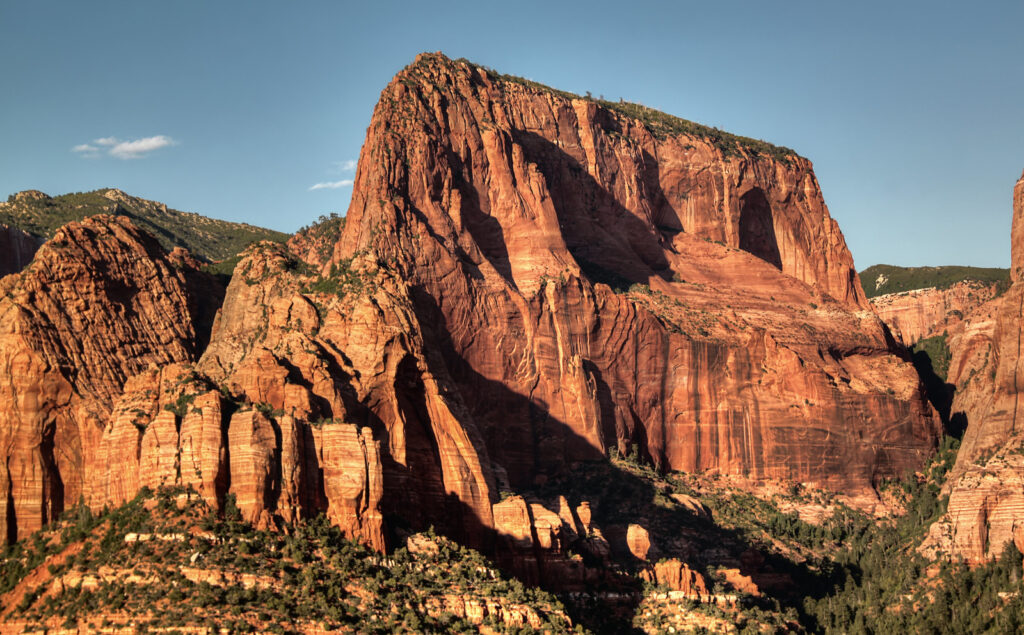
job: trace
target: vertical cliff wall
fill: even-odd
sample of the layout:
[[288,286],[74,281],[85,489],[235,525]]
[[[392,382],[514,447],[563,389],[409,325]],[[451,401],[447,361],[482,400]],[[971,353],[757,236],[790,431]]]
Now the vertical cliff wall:
[[918,467],[934,446],[938,430],[906,353],[867,306],[841,233],[828,213],[809,162],[789,151],[624,104],[598,104],[437,55],[423,55],[383,90],[361,155],[350,212],[338,239],[322,234],[293,240],[294,251],[267,243],[252,247],[238,265],[205,347],[190,265],[175,261],[123,220],[95,219],[71,226],[42,249],[29,269],[4,279],[0,321],[9,412],[1,417],[8,540],[23,535],[81,496],[94,506],[123,501],[145,486],[187,484],[221,506],[232,495],[245,518],[265,526],[323,512],[349,534],[381,549],[400,530],[432,526],[476,546],[542,551],[560,549],[562,525],[593,539],[583,503],[548,511],[539,503],[507,495],[613,453],[634,453],[657,467],[805,481],[871,500],[876,482]]
[[1004,295],[987,303],[971,314],[949,340],[952,356],[948,379],[957,389],[952,408],[953,415],[967,426],[955,466],[947,485],[950,495],[947,517],[934,530],[941,544],[955,555],[976,563],[998,556],[1008,540],[1014,540],[1019,548],[1024,548],[1024,414],[1020,394],[1024,386],[1024,365],[1020,362],[1024,349],[1024,278],[1024,179],[1023,175],[1014,188],[1011,240],[1011,287]]
[[841,233],[827,212],[809,162],[785,150],[666,119],[640,121],[614,109],[436,55],[422,55],[383,91],[364,145],[346,226],[333,260],[336,265],[367,257],[407,279],[428,346],[441,353],[431,367],[450,376],[483,438],[496,473],[514,487],[569,462],[636,448],[662,468],[717,471],[802,480],[853,491],[866,491],[876,480],[916,466],[932,448],[936,431],[913,370],[866,304]]
[[0,224],[0,277],[21,271],[31,260],[39,246],[39,242],[32,236],[16,228]]
[[127,378],[153,364],[161,365],[190,359],[203,339],[203,310],[198,301],[200,292],[210,297],[219,293],[177,253],[169,256],[152,237],[120,218],[99,216],[61,228],[22,272],[0,279],[0,493],[0,524],[8,541],[27,535],[88,494],[85,485],[105,419]]
[[955,331],[963,319],[983,304],[996,296],[998,292],[998,284],[967,280],[943,289],[933,287],[877,296],[870,299],[872,307],[880,317],[905,344],[911,345],[921,339]]

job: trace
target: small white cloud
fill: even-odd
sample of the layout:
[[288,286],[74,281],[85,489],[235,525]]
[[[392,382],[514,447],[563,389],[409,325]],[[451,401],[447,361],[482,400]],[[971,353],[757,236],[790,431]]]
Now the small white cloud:
[[353,159],[350,159],[345,161],[337,161],[332,163],[327,173],[338,174],[354,172],[357,166],[357,161]]
[[[176,144],[171,138],[163,135],[149,137],[130,141],[124,141],[116,142],[109,150],[110,155],[120,159],[131,159],[140,158],[153,151]],[[104,142],[110,139],[103,139]]]
[[107,155],[120,159],[134,159],[144,157],[149,153],[167,146],[176,145],[175,141],[166,135],[158,135],[129,141],[123,141],[115,137],[106,137],[98,138],[89,143],[80,144],[73,147],[72,151],[84,157],[93,158],[98,157],[102,151],[106,151]]
[[352,179],[343,179],[343,180],[331,182],[324,182],[318,183],[310,187],[309,191],[321,190],[322,189],[338,189],[344,187],[352,186],[354,182]]

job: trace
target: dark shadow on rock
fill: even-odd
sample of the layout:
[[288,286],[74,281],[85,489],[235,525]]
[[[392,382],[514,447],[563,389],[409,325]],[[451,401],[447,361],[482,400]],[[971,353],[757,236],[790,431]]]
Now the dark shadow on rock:
[[510,259],[505,240],[504,231],[498,220],[482,209],[478,192],[473,183],[473,176],[470,169],[454,151],[448,149],[447,156],[451,171],[456,180],[455,184],[461,196],[461,216],[465,227],[484,256],[501,276],[515,289],[516,284],[512,274]]
[[189,303],[187,308],[195,328],[195,339],[192,345],[193,354],[198,361],[208,346],[212,333],[213,325],[217,314],[223,303],[227,287],[217,277],[203,271],[188,269],[185,273],[187,294]]
[[961,440],[968,426],[968,419],[965,412],[957,412],[951,414],[948,425],[946,427],[947,434]]
[[[788,576],[793,588],[777,590],[774,596],[742,600],[772,611],[775,601],[800,610],[807,588],[824,594],[832,586],[806,564],[789,561],[770,545],[748,539],[742,532],[721,526],[670,500],[670,493],[656,486],[654,469],[639,467],[646,462],[646,438],[626,438],[627,452],[638,463],[635,469],[622,469],[591,446],[589,454],[579,451],[590,443],[550,412],[545,402],[514,392],[502,383],[482,376],[454,347],[443,312],[425,289],[415,286],[413,296],[428,348],[441,351],[441,367],[430,367],[434,376],[450,379],[456,393],[450,397],[489,411],[468,412],[483,433],[491,461],[507,469],[512,494],[524,496],[529,517],[534,516],[529,504],[538,504],[557,515],[561,495],[573,511],[585,502],[590,505],[593,527],[609,531],[609,552],[602,554],[594,545],[597,535],[557,535],[566,542],[562,551],[539,549],[540,538],[532,525],[530,544],[487,528],[479,518],[476,525],[493,538],[485,554],[495,559],[499,568],[525,582],[558,593],[566,603],[574,620],[599,633],[635,633],[632,620],[644,596],[644,583],[638,573],[651,569],[656,558],[679,558],[711,583],[710,572],[720,567],[739,569],[757,582]],[[610,391],[591,360],[582,362],[596,380],[601,416],[600,428],[606,445],[616,448],[617,440]],[[649,531],[654,548],[651,561],[640,560],[631,553],[626,543],[627,527],[635,522]],[[408,532],[426,529],[427,517],[412,510],[396,519]],[[448,513],[474,517],[474,509],[452,498],[438,505]],[[465,543],[465,521],[436,526],[439,532]],[[419,480],[431,472],[440,474],[440,466],[429,464],[410,475]],[[752,551],[765,553],[755,570],[742,556]],[[423,388],[410,383],[408,399]],[[649,470],[650,479],[637,475],[634,471]],[[429,435],[429,424],[422,425],[423,435]],[[497,503],[498,492],[492,492],[492,503]]]
[[651,191],[643,193],[643,198],[656,202],[653,219],[644,220],[626,208],[585,169],[577,159],[543,136],[524,130],[512,130],[513,138],[523,149],[526,160],[536,165],[545,178],[567,247],[587,275],[595,282],[603,282],[617,289],[634,282],[646,283],[650,275],[668,270],[663,236],[655,224],[663,224],[671,232],[682,228],[678,217],[668,204],[659,184],[655,160],[645,153],[642,181]]
[[755,187],[741,197],[741,210],[739,222],[739,248],[754,255],[782,271],[782,262],[774,226],[773,216],[770,204],[761,189]]
[[966,418],[964,413],[958,413],[951,418],[951,408],[955,392],[955,386],[948,383],[935,373],[930,355],[924,350],[912,351],[912,362],[925,388],[925,392],[929,402],[939,415],[946,434],[957,438],[961,438],[966,427]]

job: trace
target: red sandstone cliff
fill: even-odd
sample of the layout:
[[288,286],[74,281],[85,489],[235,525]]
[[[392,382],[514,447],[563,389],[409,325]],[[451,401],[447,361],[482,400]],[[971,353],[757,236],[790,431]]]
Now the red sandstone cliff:
[[987,303],[966,318],[949,340],[952,357],[947,380],[957,388],[952,407],[953,416],[963,418],[967,426],[955,467],[947,483],[950,496],[947,515],[932,531],[940,546],[974,563],[999,556],[1007,540],[1014,540],[1019,548],[1024,548],[1024,417],[1019,399],[1024,382],[1024,370],[1021,366],[1024,320],[1024,176],[1015,185],[1011,242],[1011,287],[1004,295]]
[[[121,502],[146,485],[189,484],[220,505],[230,493],[247,519],[266,525],[324,512],[349,534],[381,549],[395,524],[437,528],[477,546],[506,545],[518,569],[539,576],[539,557],[560,553],[555,571],[586,578],[565,546],[581,540],[594,558],[608,557],[609,541],[589,521],[589,507],[511,497],[499,503],[499,491],[528,487],[581,461],[633,450],[663,468],[794,479],[870,496],[873,483],[917,466],[932,448],[938,431],[911,364],[866,304],[841,233],[828,215],[808,160],[691,134],[665,134],[595,103],[499,79],[470,65],[425,54],[385,88],[367,134],[347,223],[329,259],[316,239],[294,243],[305,263],[280,246],[258,245],[238,264],[203,355],[195,317],[180,310],[193,302],[184,259],[177,269],[158,248],[139,249],[133,229],[123,221],[93,220],[67,228],[79,250],[62,260],[63,239],[44,246],[31,268],[2,282],[14,291],[9,318],[0,318],[0,350],[12,391],[0,427],[9,459],[7,537],[23,535],[81,494],[93,505]],[[647,557],[642,530],[624,526],[611,540]],[[146,303],[135,302],[147,284],[165,285]]]
[[0,522],[6,541],[27,535],[87,494],[86,477],[92,468],[105,418],[127,378],[152,364],[159,365],[190,359],[202,344],[203,309],[197,299],[199,293],[216,295],[216,290],[184,260],[169,257],[152,237],[120,218],[100,216],[64,227],[39,250],[31,264],[20,273],[0,278],[0,458]]
[[[685,135],[655,136],[644,124],[587,101],[499,79],[476,67],[424,54],[383,91],[363,149],[347,223],[333,261],[370,257],[408,281],[415,309],[433,351],[432,370],[444,367],[486,444],[491,468],[514,487],[566,463],[636,446],[662,468],[717,471],[802,480],[859,492],[918,463],[931,449],[936,432],[912,367],[903,361],[864,299],[842,236],[825,207],[809,162],[793,155],[775,158],[739,147],[726,154],[709,138]],[[599,282],[621,280],[635,291],[622,294]]]
[[929,288],[883,295],[871,298],[870,303],[878,315],[905,344],[911,345],[921,339],[943,334],[956,328],[966,316],[997,294],[997,284],[969,280],[957,283],[945,289]]

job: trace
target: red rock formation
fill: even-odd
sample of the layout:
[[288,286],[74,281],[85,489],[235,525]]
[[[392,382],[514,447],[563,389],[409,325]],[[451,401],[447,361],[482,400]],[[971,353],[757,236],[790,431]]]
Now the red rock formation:
[[39,241],[29,234],[16,228],[0,223],[0,277],[21,271],[31,260],[39,245]]
[[323,425],[315,436],[323,478],[326,498],[328,502],[327,517],[350,535],[363,538],[379,548],[383,547],[383,530],[383,521],[379,506],[383,492],[383,477],[379,447],[369,428],[358,429],[354,425]]
[[[290,416],[303,425],[322,422],[322,429],[306,435],[304,455],[324,477],[324,490],[332,520],[343,527],[360,528],[353,533],[374,535],[372,543],[382,545],[382,513],[399,513],[414,523],[456,533],[478,546],[486,540],[481,528],[491,526],[490,496],[495,487],[485,449],[459,400],[443,384],[448,380],[433,375],[405,283],[394,275],[378,274],[371,293],[366,284],[359,293],[301,293],[311,279],[291,272],[302,268],[281,246],[263,245],[239,264],[215,326],[215,336],[198,366],[203,373],[249,400]],[[344,440],[345,445],[334,450],[319,444]],[[338,483],[328,474],[343,473],[350,483]],[[333,425],[348,424],[344,433]]]
[[93,468],[105,420],[126,379],[151,365],[185,361],[195,354],[201,334],[196,288],[209,283],[198,271],[174,266],[157,242],[125,219],[99,216],[61,228],[23,272],[0,279],[0,459],[0,521],[6,541],[27,535],[58,514],[66,506],[89,494],[84,481]]
[[760,589],[750,576],[744,574],[738,569],[723,569],[721,572],[724,576],[727,583],[734,589],[740,592],[749,594],[756,597],[761,595]]
[[[34,285],[36,320],[10,320],[0,308],[0,373],[33,377],[31,384],[14,388],[0,422],[14,466],[0,485],[15,488],[15,534],[60,510],[55,484],[96,504],[125,500],[145,484],[189,484],[219,504],[231,493],[244,517],[265,525],[323,512],[350,534],[380,549],[388,537],[383,518],[398,517],[411,527],[433,526],[474,546],[492,547],[527,580],[587,581],[579,552],[602,561],[614,550],[582,506],[499,496],[499,491],[536,485],[575,462],[633,450],[665,469],[712,471],[797,480],[869,495],[876,480],[916,467],[933,446],[937,430],[913,369],[866,304],[841,233],[829,217],[808,160],[696,134],[664,135],[595,103],[496,79],[478,68],[424,55],[385,89],[368,132],[347,224],[329,262],[321,262],[308,244],[301,262],[279,245],[258,245],[239,263],[201,359],[192,367],[198,330],[174,308],[133,303],[140,280],[167,285],[160,296],[174,307],[193,304],[178,271],[160,251],[137,259],[107,250],[107,243],[126,242],[127,222],[103,220],[113,240],[96,231],[78,259],[92,265],[71,275],[39,278],[32,268],[11,279]],[[642,546],[639,531],[623,526],[615,551]],[[36,261],[47,263],[64,243],[55,239]],[[94,333],[99,343],[62,338],[84,332]],[[53,334],[45,325],[80,320]],[[122,298],[111,281],[134,290]]]
[[329,263],[334,250],[335,245],[339,239],[345,224],[345,217],[334,214],[328,216],[321,216],[316,224],[302,228],[288,240],[288,246],[291,252],[299,256],[301,260],[312,265],[318,269],[323,267]]
[[[867,491],[873,482],[918,464],[933,446],[936,430],[914,372],[866,306],[841,234],[827,213],[808,161],[795,156],[775,158],[740,147],[724,152],[711,139],[695,135],[657,136],[641,123],[588,101],[497,79],[482,70],[435,55],[423,55],[384,90],[364,146],[347,223],[333,260],[337,265],[365,260],[399,273],[409,283],[416,314],[432,351],[431,372],[450,376],[469,417],[486,440],[489,462],[516,487],[572,461],[636,447],[662,468],[708,470],[801,480],[851,491]],[[594,279],[637,284],[635,293],[617,293]]]
[[950,495],[947,514],[943,522],[949,528],[931,532],[938,545],[971,562],[979,562],[998,556],[1008,540],[1015,540],[1024,548],[1024,417],[1019,400],[1024,374],[1021,361],[1024,348],[1024,187],[1024,175],[1015,186],[1011,240],[1011,287],[1004,295],[985,304],[969,316],[949,340],[952,356],[947,380],[958,388],[952,406],[953,417],[961,417],[967,425],[955,466],[946,485]]
[[652,548],[649,533],[643,526],[633,523],[627,527],[626,539],[626,543],[631,554],[635,557],[641,560],[648,560],[648,555]]
[[690,569],[688,565],[676,559],[658,561],[653,567],[642,572],[642,577],[646,580],[666,586],[672,590],[684,593],[686,597],[699,602],[708,602],[712,598],[702,574]]
[[973,281],[962,281],[946,289],[928,288],[878,296],[870,300],[872,306],[881,319],[889,325],[895,335],[909,346],[921,339],[943,334],[952,330],[970,313],[997,294],[996,284]]

